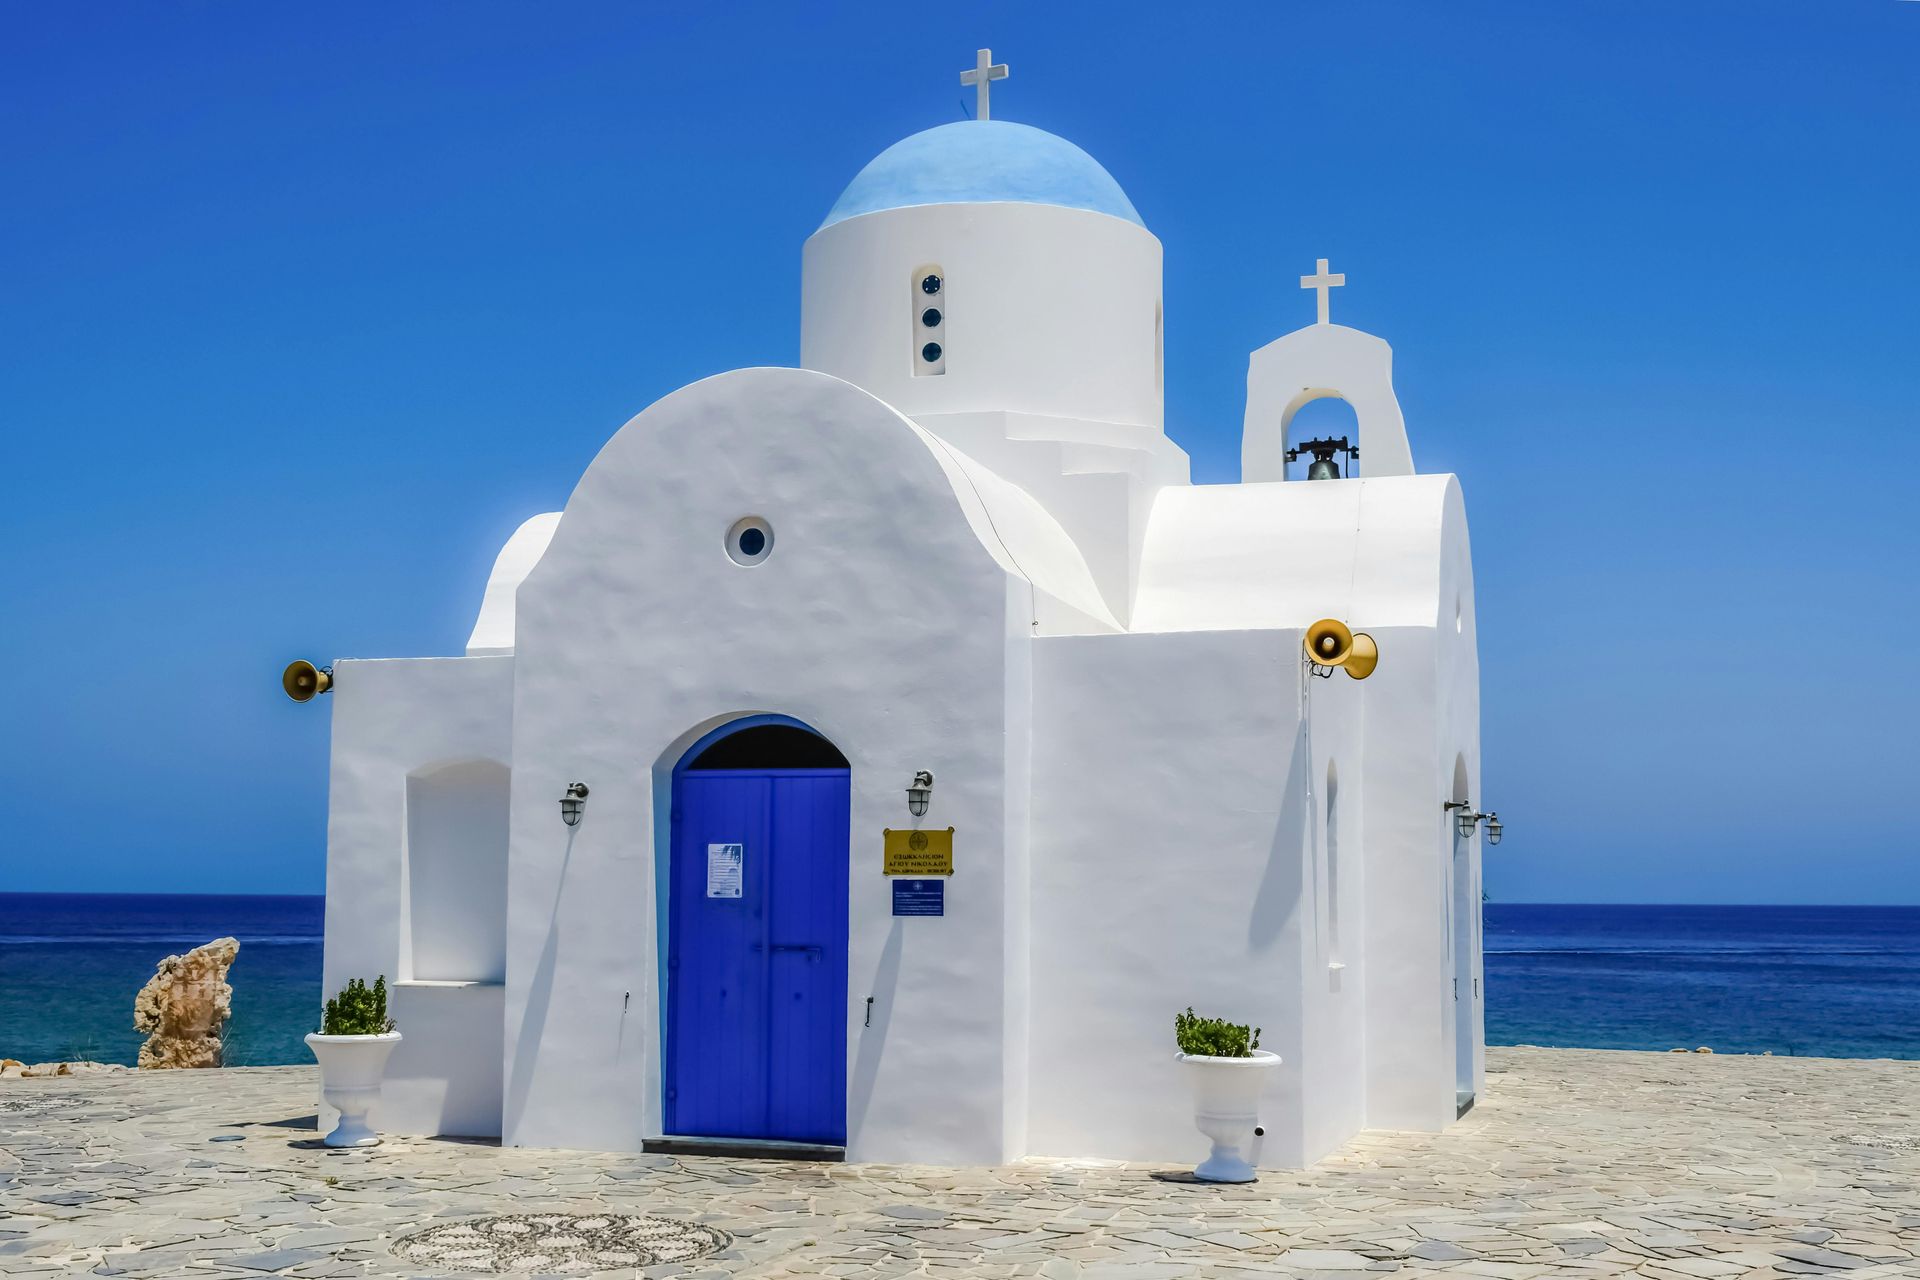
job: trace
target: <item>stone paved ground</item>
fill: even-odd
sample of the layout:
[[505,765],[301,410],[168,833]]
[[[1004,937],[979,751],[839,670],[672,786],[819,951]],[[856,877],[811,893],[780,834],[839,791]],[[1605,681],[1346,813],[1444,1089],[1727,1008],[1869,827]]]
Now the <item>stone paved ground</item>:
[[444,1141],[396,1140],[370,1151],[329,1152],[314,1142],[308,1068],[166,1073],[0,1083],[0,1274],[384,1276],[422,1274],[390,1252],[394,1238],[415,1226],[507,1212],[643,1213],[709,1223],[734,1234],[731,1248],[695,1263],[649,1268],[647,1276],[1039,1276],[1068,1280],[1387,1274],[1506,1278],[1636,1275],[1671,1280],[1847,1274],[1853,1280],[1920,1275],[1920,1063],[1510,1049],[1491,1051],[1488,1097],[1445,1135],[1367,1134],[1309,1172],[1266,1175],[1254,1186],[1214,1187],[1158,1180],[1151,1168],[1034,1161],[997,1169],[819,1165],[518,1150]]

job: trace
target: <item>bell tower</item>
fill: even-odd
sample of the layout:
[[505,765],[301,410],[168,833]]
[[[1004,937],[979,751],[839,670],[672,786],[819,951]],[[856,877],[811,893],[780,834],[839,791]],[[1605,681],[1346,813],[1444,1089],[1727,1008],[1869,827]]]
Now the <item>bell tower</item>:
[[[1255,351],[1250,358],[1242,457],[1242,482],[1285,481],[1287,463],[1311,455],[1308,480],[1341,479],[1340,457],[1361,460],[1361,471],[1368,477],[1415,474],[1404,422],[1392,385],[1392,348],[1380,337],[1331,322],[1329,290],[1346,285],[1345,273],[1330,273],[1328,259],[1318,259],[1316,273],[1300,277],[1300,287],[1316,293],[1317,322],[1287,334]],[[1355,412],[1357,437],[1291,441],[1294,417],[1304,405],[1321,398],[1344,399]]]

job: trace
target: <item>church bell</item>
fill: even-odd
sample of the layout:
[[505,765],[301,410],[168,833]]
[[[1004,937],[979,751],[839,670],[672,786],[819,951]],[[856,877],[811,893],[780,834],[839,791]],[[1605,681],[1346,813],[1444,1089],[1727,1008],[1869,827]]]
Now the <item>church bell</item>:
[[1350,459],[1357,458],[1358,449],[1345,437],[1308,440],[1288,450],[1285,459],[1292,462],[1309,453],[1313,458],[1305,477],[1310,481],[1343,478],[1339,464],[1335,459],[1336,454],[1345,453]]

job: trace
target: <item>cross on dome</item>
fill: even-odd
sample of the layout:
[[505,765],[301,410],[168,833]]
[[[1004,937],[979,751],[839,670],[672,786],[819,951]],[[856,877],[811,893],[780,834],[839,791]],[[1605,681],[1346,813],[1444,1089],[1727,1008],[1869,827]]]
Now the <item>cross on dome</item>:
[[1317,260],[1317,274],[1300,278],[1300,286],[1304,291],[1309,289],[1317,291],[1317,323],[1325,325],[1330,323],[1330,304],[1329,289],[1342,286],[1346,283],[1344,273],[1334,274],[1329,273],[1329,261],[1323,258]]
[[990,49],[982,48],[977,51],[976,68],[960,73],[960,81],[963,86],[972,86],[976,88],[976,119],[983,121],[990,119],[989,102],[990,81],[1008,78],[1009,70],[1008,64],[993,64]]

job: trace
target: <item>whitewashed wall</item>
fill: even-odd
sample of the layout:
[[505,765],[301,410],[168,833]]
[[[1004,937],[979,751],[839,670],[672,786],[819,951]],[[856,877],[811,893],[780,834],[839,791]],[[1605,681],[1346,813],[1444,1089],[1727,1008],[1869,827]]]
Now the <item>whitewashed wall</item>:
[[1267,635],[1244,634],[1052,638],[1037,642],[1034,727],[1033,1038],[1031,1149],[1035,1154],[1157,1160],[1182,1158],[1198,1146],[1186,1083],[1174,1063],[1173,1018],[1184,1007],[1264,1026],[1267,1045],[1287,1059],[1268,1096],[1273,1118],[1298,1112],[1299,817],[1284,788],[1298,720],[1293,666]]
[[[334,691],[326,698],[333,722],[323,978],[324,997],[335,993],[351,978],[388,977],[391,1011],[404,1037],[391,1060],[374,1124],[396,1134],[498,1135],[501,1091],[499,1063],[503,987],[492,983],[412,983],[407,882],[410,778],[473,778],[506,769],[510,760],[513,658],[484,657],[336,662]],[[468,960],[498,952],[500,939],[484,936],[501,921],[485,907],[502,892],[485,877],[504,873],[498,855],[503,835],[487,826],[506,817],[496,804],[481,815],[438,811],[428,823],[433,856],[451,873],[465,848],[473,851],[471,874],[442,877],[455,885],[450,898],[435,890],[443,933],[469,932]],[[322,1106],[322,1123],[331,1126],[332,1112]]]
[[[1488,791],[1480,768],[1480,690],[1477,648],[1477,611],[1469,535],[1463,495],[1457,480],[1449,488],[1441,556],[1442,588],[1435,628],[1439,658],[1435,678],[1439,690],[1440,722],[1439,748],[1444,765],[1455,753],[1463,758],[1469,778],[1471,798],[1479,811],[1498,806],[1499,796]],[[1482,862],[1485,851],[1483,825],[1460,852],[1469,865],[1469,918],[1455,924],[1468,930],[1470,975],[1464,975],[1459,999],[1472,1001],[1469,1012],[1473,1093],[1485,1092],[1485,1005]]]
[[[1034,593],[984,549],[929,439],[901,416],[856,388],[808,371],[746,370],[693,385],[656,404],[617,432],[581,480],[545,557],[518,592],[505,1118],[508,1143],[632,1150],[660,1129],[660,978],[655,889],[660,787],[682,750],[705,729],[744,713],[782,713],[826,734],[851,761],[853,850],[848,1028],[850,1159],[988,1163],[1006,1158],[1023,1121],[1009,1081],[1022,1069],[1024,1020],[1010,1013],[1009,975],[1021,961],[1023,922],[1008,885],[1023,878],[1022,759],[1005,746],[1028,736],[1025,703],[1007,692],[1025,687]],[[921,767],[938,778],[928,823],[958,828],[946,917],[895,919],[880,862],[880,829],[908,824],[903,789]],[[733,564],[722,545],[729,526],[750,513],[773,525],[773,554],[752,569]],[[559,822],[557,798],[576,779],[592,788],[583,822],[570,832]],[[872,1027],[862,1026],[866,995],[874,996]]]
[[[1369,682],[1394,709],[1395,733],[1369,718],[1362,755],[1367,776],[1363,803],[1368,855],[1365,915],[1369,974],[1367,1011],[1367,1111],[1369,1126],[1435,1131],[1454,1121],[1455,1061],[1454,959],[1448,947],[1455,838],[1451,818],[1441,806],[1452,796],[1455,757],[1464,758],[1475,802],[1479,801],[1478,669],[1473,624],[1474,602],[1466,524],[1458,483],[1447,477],[1432,625],[1381,629],[1381,668]],[[1484,981],[1460,993],[1474,1008],[1474,1061],[1482,1062]],[[1478,911],[1478,836],[1466,855],[1472,859],[1474,913]],[[1483,1067],[1476,1067],[1475,1089],[1483,1088]],[[1473,977],[1480,977],[1477,932]]]
[[[1397,731],[1390,707],[1374,677],[1360,683],[1338,672],[1328,678],[1308,677],[1303,682],[1308,712],[1299,731],[1309,767],[1288,775],[1288,788],[1304,787],[1302,849],[1301,1046],[1299,1115],[1286,1143],[1268,1151],[1270,1162],[1296,1168],[1320,1159],[1368,1125],[1364,1082],[1368,1062],[1364,1017],[1370,971],[1365,944],[1365,888],[1372,870],[1363,799],[1368,785],[1360,761],[1364,733]],[[1328,778],[1338,772],[1339,870],[1336,884],[1329,857]],[[1297,660],[1305,645],[1303,630],[1285,630],[1273,636]],[[1337,915],[1342,944],[1336,957],[1331,934]]]

